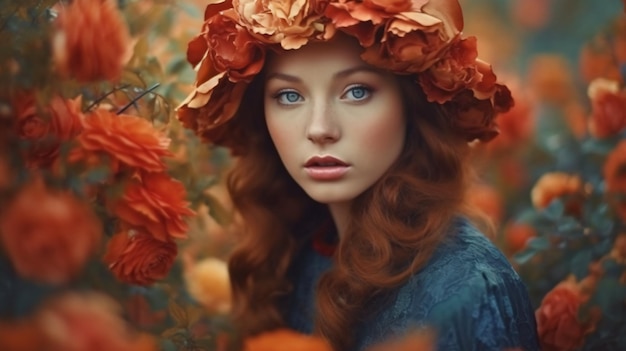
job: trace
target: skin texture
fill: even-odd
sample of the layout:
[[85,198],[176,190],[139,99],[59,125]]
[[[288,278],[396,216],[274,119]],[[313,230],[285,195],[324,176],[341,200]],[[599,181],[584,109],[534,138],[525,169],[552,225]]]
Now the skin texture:
[[[271,57],[268,63],[265,85],[264,104],[265,117],[269,132],[280,157],[287,170],[299,186],[315,201],[328,204],[340,234],[345,230],[351,202],[380,179],[400,155],[405,139],[406,127],[399,84],[392,74],[375,69],[362,61],[360,57],[362,49],[354,39],[340,36],[328,42],[310,44],[298,50],[285,52]],[[305,165],[310,158],[317,156],[331,156],[348,164],[345,174],[334,179],[317,179],[311,176]]]

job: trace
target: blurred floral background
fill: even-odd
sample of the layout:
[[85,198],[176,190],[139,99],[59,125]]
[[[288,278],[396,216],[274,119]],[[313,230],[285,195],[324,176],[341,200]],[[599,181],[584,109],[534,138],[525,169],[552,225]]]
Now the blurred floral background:
[[[229,224],[235,219],[222,183],[230,161],[227,151],[206,146],[176,121],[175,110],[194,84],[195,73],[186,59],[187,42],[200,32],[207,0],[21,0],[0,0],[0,271],[0,350],[14,351],[159,350],[328,350],[324,342],[283,330],[253,340],[241,341],[229,320],[230,294],[225,262],[237,236]],[[488,145],[476,145],[475,165],[480,179],[470,190],[469,199],[496,223],[494,240],[527,283],[535,309],[543,350],[626,350],[626,49],[626,16],[622,0],[559,0],[463,0],[467,35],[478,35],[480,56],[493,63],[500,79],[511,86],[517,105],[498,120],[502,135]],[[422,333],[394,343],[393,349],[428,349],[433,338]]]

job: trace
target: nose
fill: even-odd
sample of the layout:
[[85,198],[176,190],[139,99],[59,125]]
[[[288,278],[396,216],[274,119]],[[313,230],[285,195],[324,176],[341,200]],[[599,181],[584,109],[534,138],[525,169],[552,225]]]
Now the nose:
[[306,131],[307,138],[312,142],[318,144],[328,144],[333,143],[339,140],[341,136],[341,128],[332,108],[329,104],[316,104],[311,111]]

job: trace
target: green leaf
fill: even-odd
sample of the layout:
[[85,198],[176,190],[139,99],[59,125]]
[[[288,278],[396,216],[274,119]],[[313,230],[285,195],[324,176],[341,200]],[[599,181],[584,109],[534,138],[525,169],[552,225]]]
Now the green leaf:
[[551,246],[550,245],[548,238],[544,237],[536,237],[530,239],[527,244],[527,248],[534,249],[538,251],[542,251],[547,249]]
[[518,253],[513,256],[513,260],[519,264],[522,265],[526,263],[532,259],[538,252],[536,249],[530,248],[528,248]]

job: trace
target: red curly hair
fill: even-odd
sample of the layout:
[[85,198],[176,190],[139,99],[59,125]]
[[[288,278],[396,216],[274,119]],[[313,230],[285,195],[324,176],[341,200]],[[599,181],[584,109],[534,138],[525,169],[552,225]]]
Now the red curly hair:
[[[453,120],[438,105],[429,103],[411,77],[397,76],[403,92],[404,110],[407,117],[407,133],[405,145],[398,159],[379,181],[355,200],[351,209],[351,221],[335,252],[334,266],[321,277],[317,289],[315,332],[327,338],[335,350],[347,350],[352,345],[354,336],[347,332],[360,320],[367,317],[366,303],[400,286],[426,264],[434,250],[445,237],[454,217],[465,212],[464,195],[470,176],[468,162],[470,149],[464,136],[453,125]],[[284,326],[281,302],[292,291],[287,273],[294,256],[310,237],[309,223],[322,223],[330,218],[325,206],[314,202],[291,178],[283,166],[270,137],[263,116],[263,73],[250,84],[233,122],[244,127],[241,140],[248,140],[239,151],[240,155],[228,179],[227,185],[234,204],[243,221],[242,239],[228,261],[233,292],[235,321],[245,336]]]

